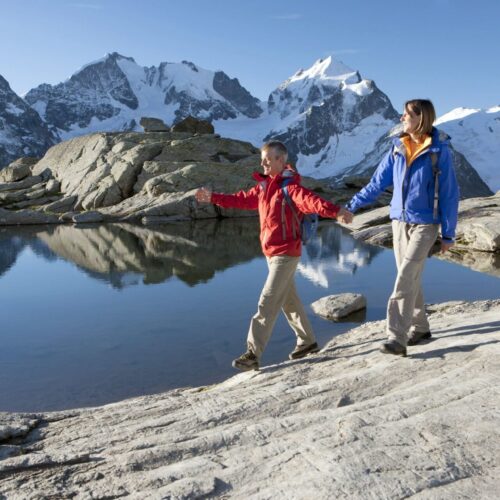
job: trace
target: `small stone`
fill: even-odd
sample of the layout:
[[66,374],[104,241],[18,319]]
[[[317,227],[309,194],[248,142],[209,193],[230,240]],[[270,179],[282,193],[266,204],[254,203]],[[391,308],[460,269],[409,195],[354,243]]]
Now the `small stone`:
[[366,308],[366,299],[362,294],[348,293],[340,294],[327,296],[320,299],[311,304],[313,311],[320,316],[330,320],[336,321],[347,316],[356,311]]

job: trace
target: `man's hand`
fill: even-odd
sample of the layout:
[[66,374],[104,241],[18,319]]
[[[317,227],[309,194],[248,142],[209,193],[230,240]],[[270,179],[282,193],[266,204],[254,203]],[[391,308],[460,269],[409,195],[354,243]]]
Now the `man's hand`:
[[202,187],[196,191],[195,196],[196,200],[201,203],[210,203],[212,194],[212,192],[209,188]]
[[337,215],[337,220],[345,224],[349,224],[352,222],[353,218],[353,213],[348,210],[344,208],[341,208]]
[[444,253],[454,246],[454,244],[453,242],[449,242],[441,241],[441,246],[440,253]]

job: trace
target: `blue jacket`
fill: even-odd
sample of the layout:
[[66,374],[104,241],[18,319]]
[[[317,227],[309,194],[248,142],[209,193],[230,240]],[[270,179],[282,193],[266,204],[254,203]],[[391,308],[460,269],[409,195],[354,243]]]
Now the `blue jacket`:
[[[442,240],[454,242],[458,211],[459,191],[453,166],[451,153],[448,145],[449,137],[433,127],[431,146],[415,158],[408,169],[406,165],[405,147],[400,138],[394,139],[391,151],[383,158],[368,184],[350,200],[346,207],[351,213],[362,207],[372,204],[385,189],[393,185],[393,195],[390,206],[390,218],[413,224],[441,224]],[[437,153],[437,166],[439,170],[439,209],[437,219],[433,215],[433,204],[435,184],[431,158],[431,153]]]

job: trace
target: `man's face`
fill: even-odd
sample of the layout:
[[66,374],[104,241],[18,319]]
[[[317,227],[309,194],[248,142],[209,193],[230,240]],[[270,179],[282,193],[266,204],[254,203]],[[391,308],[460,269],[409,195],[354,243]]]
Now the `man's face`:
[[280,174],[285,167],[284,157],[277,154],[272,148],[261,152],[261,165],[263,168],[265,174],[273,177],[274,176]]

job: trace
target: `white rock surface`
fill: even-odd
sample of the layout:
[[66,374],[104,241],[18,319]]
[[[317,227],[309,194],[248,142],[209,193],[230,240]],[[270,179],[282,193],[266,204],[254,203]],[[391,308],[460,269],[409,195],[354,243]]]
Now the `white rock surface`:
[[312,303],[311,306],[315,313],[324,318],[331,320],[338,320],[347,316],[366,307],[366,299],[362,294],[350,293],[343,293],[326,296]]
[[500,300],[471,303],[457,302],[433,306],[430,320],[434,340],[409,349],[408,359],[380,354],[376,348],[383,337],[383,321],[367,323],[332,340],[318,355],[233,376],[222,384],[194,389],[181,389],[96,408],[44,414],[0,415],[0,491],[5,499],[66,498],[113,498],[124,496],[140,499],[156,498],[335,499],[397,499],[411,497],[421,499],[494,499],[500,490],[500,384]]

